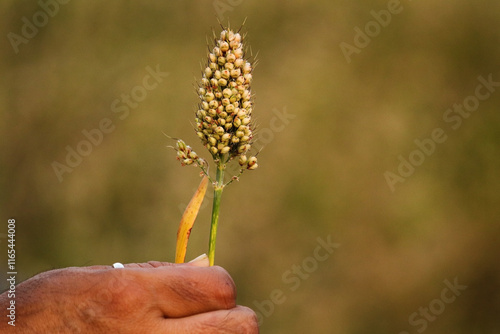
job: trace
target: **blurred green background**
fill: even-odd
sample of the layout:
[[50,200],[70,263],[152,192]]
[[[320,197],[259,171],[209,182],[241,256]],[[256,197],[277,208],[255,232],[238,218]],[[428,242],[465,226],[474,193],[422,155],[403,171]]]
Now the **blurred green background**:
[[[447,110],[466,101],[473,103],[480,76],[500,83],[500,3],[494,0],[474,2],[464,0],[426,1],[273,1],[228,0],[204,1],[72,1],[48,9],[53,15],[44,15],[38,1],[1,1],[0,97],[1,115],[1,246],[5,255],[7,219],[13,216],[17,220],[16,245],[19,280],[52,268],[174,259],[175,237],[182,211],[199,183],[198,169],[180,166],[163,133],[184,139],[199,153],[208,158],[191,127],[197,102],[193,86],[200,77],[200,64],[206,55],[206,37],[219,28],[216,17],[236,28],[246,19],[247,42],[260,61],[254,72],[255,116],[260,134],[259,169],[248,173],[224,192],[215,262],[228,270],[238,286],[238,303],[252,307],[261,317],[261,333],[500,333],[500,225],[500,87],[494,86],[467,119],[452,113],[463,121],[457,129],[443,119]],[[66,165],[67,147],[75,149],[86,139],[82,131],[97,130],[102,119],[109,119],[111,129],[83,160],[59,179],[53,167],[54,161]],[[385,172],[398,173],[400,157],[406,159],[418,148],[414,141],[429,138],[436,127],[442,129],[447,140],[436,144],[431,155],[412,156],[421,165],[390,188]],[[211,196],[207,196],[188,246],[188,259],[207,251]],[[122,94],[140,93],[148,68],[168,73],[126,112],[113,112],[113,101],[123,108]],[[319,261],[314,258],[319,238],[340,244]],[[31,38],[21,39],[25,22],[38,22],[37,32],[24,28]],[[348,44],[357,49],[346,57],[340,45]],[[355,35],[369,28],[370,40]],[[462,290],[444,290],[456,281]],[[2,269],[2,289],[6,271]]]

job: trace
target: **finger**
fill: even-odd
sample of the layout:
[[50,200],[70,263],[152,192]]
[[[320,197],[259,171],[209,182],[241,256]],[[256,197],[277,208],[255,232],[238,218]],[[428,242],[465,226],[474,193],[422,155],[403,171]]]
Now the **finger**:
[[136,271],[136,274],[140,276],[145,286],[148,286],[150,290],[152,306],[158,308],[166,318],[179,318],[201,313],[224,309],[230,309],[235,307],[236,291],[234,283],[229,274],[222,268],[217,266],[209,267],[199,267],[188,265],[171,266],[159,267],[153,270],[143,271]]
[[168,266],[188,265],[192,266],[205,267],[209,267],[209,263],[208,256],[205,254],[199,256],[187,263],[179,264],[166,262],[154,261],[148,261],[147,263],[131,264],[127,264],[123,265],[127,268],[129,267],[132,268],[156,268]]
[[202,254],[204,255],[199,256],[192,260],[188,262],[188,265],[203,267],[209,267],[210,265],[209,259],[207,255],[206,254]]
[[237,306],[229,310],[221,310],[199,314],[188,317],[173,319],[160,319],[158,329],[155,333],[165,334],[169,333],[184,334],[197,334],[201,333],[206,334],[255,334],[259,333],[257,318],[254,312],[249,308],[241,306]]
[[[145,263],[136,263],[124,264],[124,268],[157,268],[167,266],[186,265],[204,267],[209,267],[208,255],[204,254],[196,258],[185,264],[178,264],[167,262],[153,261],[149,261]],[[116,269],[109,265],[110,266],[102,265],[95,265],[84,268],[91,269]]]
[[124,267],[127,268],[143,268],[147,269],[163,267],[170,266],[174,266],[175,264],[167,262],[153,261],[149,261],[145,263],[136,263],[124,264]]

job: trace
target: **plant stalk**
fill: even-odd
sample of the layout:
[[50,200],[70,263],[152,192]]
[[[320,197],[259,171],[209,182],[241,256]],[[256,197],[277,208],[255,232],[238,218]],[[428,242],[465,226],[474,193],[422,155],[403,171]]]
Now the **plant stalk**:
[[209,249],[208,254],[210,266],[214,265],[215,250],[217,229],[219,216],[220,206],[222,193],[224,186],[224,164],[220,163],[217,167],[216,177],[216,181],[214,187],[214,194],[212,212],[211,225],[209,243]]

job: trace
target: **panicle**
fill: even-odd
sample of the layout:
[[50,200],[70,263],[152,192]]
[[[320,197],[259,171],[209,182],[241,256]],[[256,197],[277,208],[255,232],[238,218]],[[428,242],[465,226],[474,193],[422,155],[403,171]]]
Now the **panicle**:
[[[253,99],[251,91],[252,73],[252,64],[245,56],[242,36],[228,28],[224,28],[211,47],[207,59],[206,66],[202,72],[202,77],[197,91],[200,101],[195,117],[195,129],[198,136],[216,161],[226,162],[238,157],[241,167],[251,170],[257,168],[256,157],[246,157],[251,147],[253,136],[253,125],[252,121]],[[194,159],[181,157],[184,164],[188,164]]]

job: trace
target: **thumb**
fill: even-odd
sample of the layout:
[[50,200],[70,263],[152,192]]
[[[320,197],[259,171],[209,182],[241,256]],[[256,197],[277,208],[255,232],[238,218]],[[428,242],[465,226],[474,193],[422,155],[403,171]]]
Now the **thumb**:
[[203,254],[188,262],[188,264],[192,266],[203,267],[209,267],[209,260],[207,255],[205,254]]

